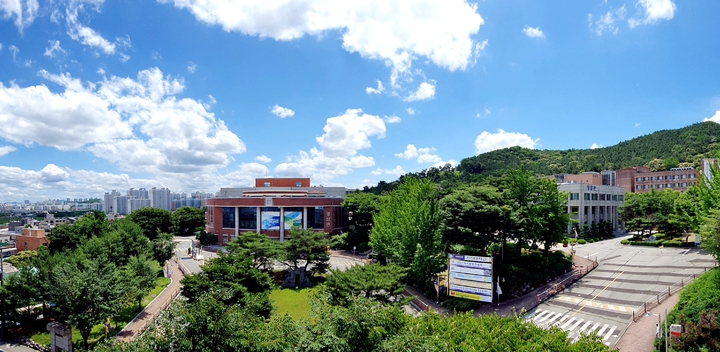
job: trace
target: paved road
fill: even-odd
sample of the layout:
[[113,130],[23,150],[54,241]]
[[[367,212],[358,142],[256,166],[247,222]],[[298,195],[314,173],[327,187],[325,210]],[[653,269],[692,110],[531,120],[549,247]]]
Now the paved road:
[[645,247],[641,246],[626,246],[619,243],[621,238],[596,243],[576,246],[576,254],[584,257],[597,258],[599,266],[585,277],[528,313],[527,319],[542,327],[556,326],[568,332],[570,340],[576,340],[581,333],[597,333],[608,346],[613,346],[632,320],[632,311],[661,292],[667,291],[668,287],[691,275],[703,272],[704,268],[714,266],[714,261],[711,256],[697,249]]
[[23,345],[15,344],[16,343],[1,342],[0,340],[0,352],[36,352],[36,350],[30,348]]

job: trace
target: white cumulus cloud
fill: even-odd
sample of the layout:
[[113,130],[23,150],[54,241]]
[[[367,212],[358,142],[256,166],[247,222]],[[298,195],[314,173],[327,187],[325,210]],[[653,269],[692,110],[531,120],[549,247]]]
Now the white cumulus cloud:
[[514,146],[518,146],[526,148],[533,149],[538,145],[539,139],[533,139],[526,134],[515,132],[507,132],[501,129],[499,129],[497,133],[492,133],[484,131],[477,137],[474,144],[476,149],[476,155],[494,150],[501,149]]
[[526,25],[522,30],[523,33],[527,36],[531,38],[545,38],[545,34],[537,27],[533,28]]
[[401,122],[401,118],[395,115],[391,115],[393,116],[386,116],[383,118],[385,122],[389,123],[387,124],[397,123]]
[[[720,123],[720,110],[719,110],[715,112],[715,113],[712,117],[703,119],[703,122],[712,121],[718,123]],[[637,125],[639,125],[638,123]]]
[[354,169],[372,167],[375,163],[374,158],[358,154],[358,151],[371,147],[370,137],[384,138],[386,129],[383,119],[377,116],[363,113],[361,109],[349,109],[342,114],[327,119],[324,128],[324,134],[316,139],[320,149],[313,147],[309,152],[300,151],[297,156],[291,156],[284,162],[276,166],[274,170],[278,177],[310,177],[315,183],[326,184],[338,176],[346,175]]
[[590,147],[590,149],[595,149],[602,148],[602,145],[598,145],[597,143],[593,143]]
[[398,177],[405,174],[406,173],[401,166],[397,165],[394,169],[385,169],[379,168],[370,172],[373,175],[381,175],[385,174],[388,175],[392,175]]
[[418,148],[413,144],[408,144],[404,152],[395,154],[396,157],[408,160],[416,159],[417,163],[437,163],[442,161],[442,158],[436,155],[432,154],[435,150],[435,148],[425,147],[427,148]]
[[187,67],[187,71],[192,74],[194,74],[196,70],[197,66],[195,63],[191,62],[190,62]]
[[[391,85],[395,88],[398,79],[413,75],[412,64],[417,60],[426,59],[438,66],[452,71],[463,70],[472,65],[487,42],[477,42],[473,37],[485,22],[477,12],[477,5],[463,0],[373,0],[363,1],[341,0],[281,1],[247,0],[243,1],[225,0],[158,0],[165,3],[172,2],[175,7],[188,10],[201,22],[220,26],[227,31],[235,31],[248,35],[279,40],[294,40],[306,35],[321,36],[330,31],[340,31],[343,49],[367,59],[383,61],[391,70]],[[378,88],[370,88],[368,95]]]
[[272,159],[264,155],[260,155],[255,157],[254,160],[261,163],[268,163],[272,162]]
[[404,110],[410,115],[414,115],[416,111],[416,110],[411,107],[407,108]]
[[0,157],[8,154],[17,150],[15,147],[11,146],[0,146]]
[[377,88],[369,87],[366,88],[366,93],[369,94],[378,94],[382,93],[385,89],[381,81],[379,80],[377,80]]
[[629,18],[628,23],[629,27],[632,28],[642,25],[654,24],[662,20],[671,20],[674,16],[676,5],[670,0],[639,0],[636,6],[643,12],[638,18]]
[[290,109],[282,107],[276,104],[271,108],[271,112],[275,115],[281,118],[291,117],[295,115],[294,111]]
[[408,102],[417,101],[421,101],[426,100],[433,99],[435,95],[435,88],[434,81],[429,82],[431,83],[425,82],[421,83],[416,91],[408,96],[404,100]]

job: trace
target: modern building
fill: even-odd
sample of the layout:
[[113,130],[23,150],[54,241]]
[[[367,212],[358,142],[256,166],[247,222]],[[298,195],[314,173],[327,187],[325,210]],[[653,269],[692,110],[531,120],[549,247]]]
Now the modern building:
[[110,191],[112,192],[106,192],[104,195],[103,207],[103,211],[106,213],[113,213],[117,210],[115,207],[115,198],[121,195],[120,193],[115,190]]
[[150,199],[152,208],[157,208],[164,209],[170,211],[172,210],[172,205],[171,200],[172,202],[171,194],[170,190],[166,188],[159,188],[153,187],[149,192]]
[[151,203],[150,199],[144,198],[140,198],[130,197],[130,199],[128,199],[128,214],[132,213],[133,211],[144,208],[151,207]]
[[644,166],[638,166],[636,167],[628,168],[617,170],[617,174],[618,186],[622,187],[626,192],[637,193],[641,193],[648,192],[654,189],[657,190],[671,189],[679,191],[685,191],[690,186],[697,183],[698,174],[698,170],[690,167],[676,168],[666,171],[650,172],[648,168]]
[[566,174],[564,178],[564,183],[577,183],[597,185],[603,185],[603,180],[601,174],[597,172],[583,172],[583,173],[575,175],[570,174]]
[[[624,201],[624,191],[622,187],[579,183],[562,183],[557,185],[560,191],[569,193],[568,198],[568,213],[572,214],[571,219],[577,221],[580,228],[586,225],[590,226],[605,221],[611,221],[614,230],[617,230],[619,225],[618,216],[618,207],[622,205]],[[572,231],[571,224],[568,227],[568,234]]]
[[255,187],[241,188],[222,188],[218,197],[206,199],[206,231],[218,235],[218,244],[223,244],[245,232],[254,232],[264,234],[270,238],[282,241],[288,236],[288,230],[294,228],[311,229],[332,234],[344,231],[348,226],[348,213],[340,206],[348,190],[343,187],[310,187],[310,178],[264,178],[255,180]]

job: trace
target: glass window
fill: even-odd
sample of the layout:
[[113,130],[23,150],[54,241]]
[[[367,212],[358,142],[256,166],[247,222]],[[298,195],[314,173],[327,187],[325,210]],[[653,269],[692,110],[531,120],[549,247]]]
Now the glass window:
[[235,208],[233,207],[223,207],[222,210],[223,217],[222,226],[224,228],[235,228]]
[[313,229],[324,229],[324,207],[315,207],[315,212],[314,210],[315,216],[315,220],[313,224]]
[[687,183],[682,183],[682,187],[687,187]]
[[642,178],[638,177],[637,176],[636,181],[641,181],[641,179]]
[[569,200],[578,200],[579,198],[579,194],[577,193],[571,193],[569,196]]
[[592,195],[591,199],[594,200],[598,200],[598,194],[592,194]]
[[269,182],[264,182],[264,187],[270,187],[271,185],[271,183]]
[[673,179],[678,179],[678,175],[673,175]]
[[695,174],[690,174],[690,179],[693,179],[697,176]]
[[682,175],[681,176],[682,180],[683,179],[687,178],[687,176],[688,175],[684,174]]
[[241,207],[239,211],[240,223],[240,229],[256,229],[257,225],[257,207]]
[[283,209],[284,214],[283,215],[283,221],[285,225],[285,229],[298,228],[302,228],[303,224],[303,207],[288,207]]
[[302,183],[300,182],[296,182],[295,185],[295,187],[302,187]]
[[590,200],[590,194],[588,193],[584,193],[584,200]]

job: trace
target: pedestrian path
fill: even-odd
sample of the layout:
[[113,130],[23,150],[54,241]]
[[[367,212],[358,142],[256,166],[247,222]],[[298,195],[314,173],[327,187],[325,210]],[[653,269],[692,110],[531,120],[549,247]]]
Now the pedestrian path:
[[629,307],[610,304],[584,299],[586,298],[571,297],[564,295],[556,295],[555,299],[562,301],[579,304],[583,302],[586,306],[598,308],[623,312],[632,313],[633,309]]
[[553,327],[557,327],[568,333],[568,339],[574,343],[580,338],[581,334],[597,334],[607,346],[611,346],[617,341],[620,331],[617,325],[590,320],[586,320],[580,317],[576,317],[573,311],[565,312],[557,312],[549,310],[537,309],[533,315],[525,318],[539,327],[546,329]]
[[125,342],[133,340],[143,332],[147,327],[172,301],[179,294],[181,286],[180,281],[184,278],[183,274],[176,264],[174,260],[169,261],[171,269],[171,283],[129,323],[114,337],[119,340]]

